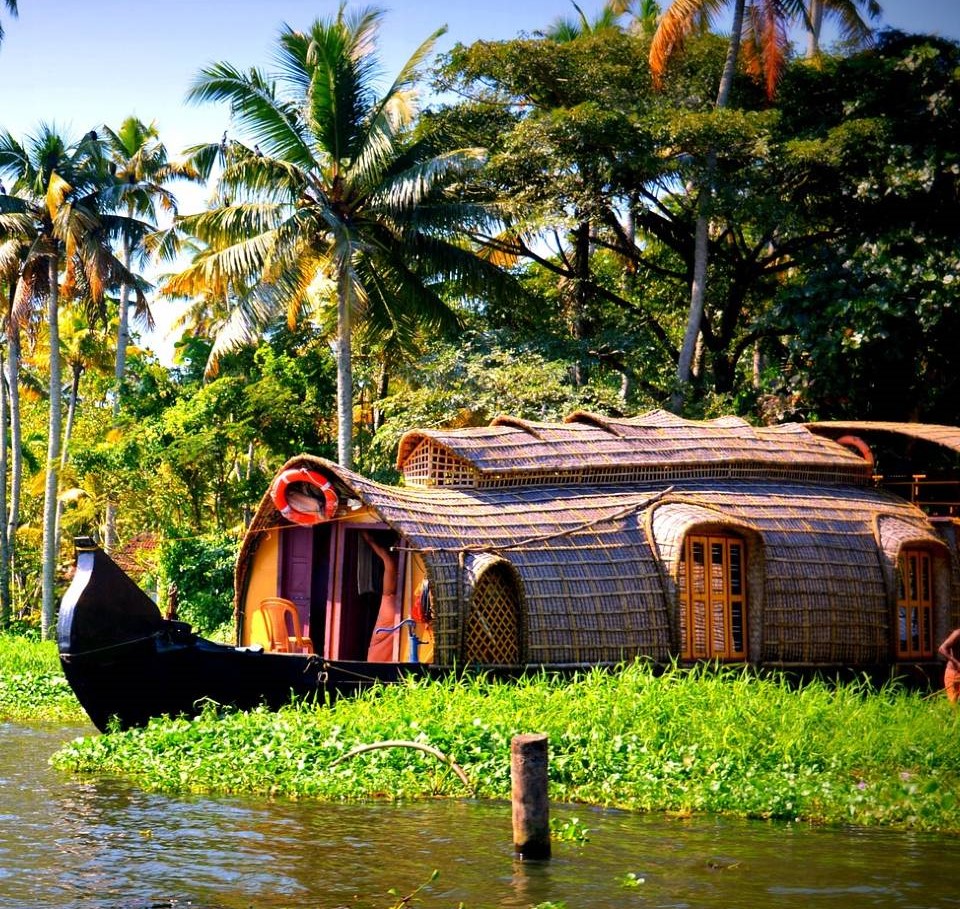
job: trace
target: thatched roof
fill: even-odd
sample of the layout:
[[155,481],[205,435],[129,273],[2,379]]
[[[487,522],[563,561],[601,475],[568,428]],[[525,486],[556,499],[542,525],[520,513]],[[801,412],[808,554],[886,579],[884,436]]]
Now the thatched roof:
[[960,428],[946,425],[904,422],[866,421],[822,421],[805,424],[811,432],[832,439],[845,435],[884,433],[930,443],[960,453]]
[[797,424],[757,428],[734,416],[706,421],[689,421],[660,410],[637,417],[616,419],[582,412],[573,413],[564,423],[542,423],[499,417],[487,427],[450,430],[414,430],[401,437],[397,464],[408,484],[465,488],[538,484],[637,482],[687,477],[798,479],[847,484],[868,482],[869,470],[861,457]]

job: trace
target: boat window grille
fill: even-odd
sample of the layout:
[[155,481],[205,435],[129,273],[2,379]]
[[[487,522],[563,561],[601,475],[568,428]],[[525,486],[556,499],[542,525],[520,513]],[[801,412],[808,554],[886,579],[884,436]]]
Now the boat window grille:
[[746,660],[746,572],[744,543],[740,538],[726,535],[698,535],[689,535],[684,542],[679,570],[681,650],[685,659]]
[[493,567],[485,572],[478,578],[471,598],[464,639],[464,658],[467,664],[478,665],[520,665],[520,605],[518,592],[513,578],[501,567]]
[[403,477],[408,484],[423,486],[440,486],[458,488],[469,488],[475,486],[477,471],[469,461],[438,445],[428,439],[424,439],[405,460],[403,466]]
[[867,481],[862,472],[827,468],[766,467],[762,465],[692,464],[688,465],[626,466],[599,468],[583,468],[572,470],[520,470],[498,474],[475,474],[475,479],[470,485],[485,489],[575,484],[603,485],[644,482],[669,482],[686,479],[757,479],[787,482],[808,482],[825,485],[848,485],[865,486]]
[[933,658],[933,589],[932,560],[929,552],[905,547],[900,554],[897,565],[897,581],[896,650],[897,658],[903,660],[928,659]]

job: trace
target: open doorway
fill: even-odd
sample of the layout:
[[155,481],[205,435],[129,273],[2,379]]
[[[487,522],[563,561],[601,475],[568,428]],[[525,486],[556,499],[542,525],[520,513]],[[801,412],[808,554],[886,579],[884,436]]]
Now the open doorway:
[[[336,636],[336,658],[343,660],[355,660],[366,661],[378,622],[389,621],[389,626],[397,625],[400,613],[400,598],[397,593],[401,588],[403,565],[402,555],[394,550],[399,539],[395,532],[386,529],[366,527],[345,527],[343,531],[341,570],[338,597],[338,618]],[[397,633],[392,633],[387,637],[379,639],[386,649],[384,659],[397,659]],[[384,591],[385,576],[393,590]],[[385,559],[393,561],[385,570]]]

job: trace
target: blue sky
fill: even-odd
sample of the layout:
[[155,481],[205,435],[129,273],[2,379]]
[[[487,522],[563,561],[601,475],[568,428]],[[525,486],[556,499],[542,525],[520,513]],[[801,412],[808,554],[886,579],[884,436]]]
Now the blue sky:
[[[98,123],[116,124],[132,112],[146,120],[156,119],[170,149],[218,136],[226,119],[223,110],[213,106],[192,107],[182,103],[186,88],[198,68],[208,61],[225,60],[243,66],[267,64],[274,37],[283,21],[298,28],[337,11],[337,0],[166,0],[162,3],[127,0],[20,0],[20,17],[13,21],[0,6],[7,36],[0,50],[0,125],[20,138],[44,119],[79,134]],[[568,0],[395,0],[379,4],[389,10],[380,42],[387,72],[392,73],[427,35],[445,23],[450,29],[439,45],[444,50],[456,42],[504,38],[545,27],[558,17],[574,15]],[[908,30],[935,31],[960,39],[960,0],[881,0],[885,23]],[[602,0],[579,0],[588,16],[599,10]]]
[[[190,144],[217,139],[227,125],[226,111],[216,105],[187,106],[182,98],[197,69],[209,61],[225,60],[242,67],[268,65],[273,41],[282,23],[304,28],[316,17],[334,15],[339,0],[166,0],[162,3],[126,0],[19,0],[20,17],[12,20],[1,3],[0,12],[6,33],[0,52],[0,127],[23,139],[41,122],[51,122],[73,138],[104,122],[115,126],[132,113],[147,121],[155,120],[170,151],[175,152]],[[449,29],[438,45],[439,50],[480,39],[503,39],[544,28],[558,18],[575,15],[569,0],[388,0],[373,4],[388,10],[379,42],[385,73],[391,76],[423,40],[441,25]],[[880,0],[884,11],[881,24],[960,39],[960,0]],[[600,10],[603,0],[578,0],[588,17]],[[184,210],[199,206],[203,197],[197,193],[194,204],[184,197]],[[370,5],[353,2],[351,8]]]

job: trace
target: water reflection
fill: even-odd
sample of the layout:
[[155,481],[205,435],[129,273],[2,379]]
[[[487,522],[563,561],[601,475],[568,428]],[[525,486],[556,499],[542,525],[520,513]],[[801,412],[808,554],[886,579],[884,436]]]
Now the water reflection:
[[960,905],[949,860],[953,840],[948,837],[717,820],[685,820],[556,807],[561,818],[576,814],[591,833],[587,844],[554,843],[554,859],[545,863],[519,863],[512,856],[509,806],[464,801],[332,806],[260,799],[191,797],[172,799],[139,791],[117,780],[84,781],[54,773],[45,761],[59,743],[83,730],[41,730],[0,724],[0,909],[36,907],[191,909],[386,907],[396,901],[387,890],[409,893],[440,869],[440,877],[422,895],[425,909],[451,909],[463,900],[469,908],[525,909],[547,900],[564,903],[571,909],[616,907],[858,909],[885,907],[928,909]]

